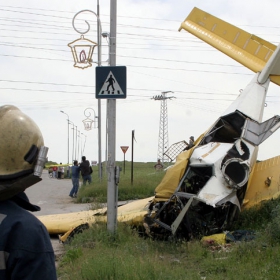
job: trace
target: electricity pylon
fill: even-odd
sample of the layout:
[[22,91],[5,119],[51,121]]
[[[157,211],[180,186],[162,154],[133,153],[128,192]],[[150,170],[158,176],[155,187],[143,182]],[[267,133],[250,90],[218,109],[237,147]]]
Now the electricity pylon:
[[168,141],[168,119],[167,104],[167,100],[170,99],[174,98],[174,96],[170,97],[166,97],[167,93],[174,93],[171,91],[165,91],[160,95],[154,96],[152,99],[161,101],[160,118],[159,130],[158,147],[158,152],[157,159],[160,159],[162,163],[164,163],[168,161],[168,157],[164,155],[165,150],[167,150],[169,145]]

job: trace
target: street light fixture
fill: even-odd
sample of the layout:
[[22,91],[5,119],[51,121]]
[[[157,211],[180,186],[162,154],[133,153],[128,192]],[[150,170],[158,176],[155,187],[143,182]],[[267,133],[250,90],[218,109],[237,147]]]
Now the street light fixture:
[[74,131],[75,124],[73,122],[69,121],[69,122],[73,127],[74,128],[70,128],[73,130],[73,139],[72,143],[73,141],[72,146],[72,165],[74,161],[74,146],[75,142],[74,137]]
[[[75,62],[74,66],[78,67],[78,65],[83,69],[91,66],[92,60],[92,56],[94,48],[96,45],[96,43],[86,39],[88,41],[84,41],[85,39],[83,35],[87,33],[90,29],[90,24],[85,20],[86,25],[87,23],[87,30],[82,32],[75,27],[75,20],[78,15],[82,13],[87,12],[94,14],[96,16],[98,28],[97,29],[97,36],[98,58],[98,66],[101,66],[101,35],[102,31],[100,18],[99,15],[99,2],[98,0],[97,9],[97,13],[91,10],[82,10],[75,14],[72,21],[72,26],[76,32],[82,35],[82,38],[73,42],[68,45],[71,49]],[[99,172],[99,176],[100,180],[102,179],[101,158],[101,101],[102,100],[98,99],[98,150]]]
[[79,154],[80,150],[79,145],[80,147],[80,131],[78,131],[78,143],[77,152],[78,158],[80,158]]
[[[77,147],[77,126],[73,124],[73,129],[72,127],[73,131],[73,153],[72,157],[73,157],[75,158],[71,161],[74,162],[72,161],[77,160],[77,153],[76,155]],[[74,134],[76,135],[74,139]],[[75,146],[74,148],[74,144],[75,142]],[[75,152],[75,156],[74,154]]]
[[[70,43],[68,45],[71,49],[75,63],[79,63],[87,65],[86,67],[81,67],[79,68],[84,68],[92,66],[91,61],[92,63],[92,58],[94,47],[97,45],[98,49],[98,66],[102,65],[101,64],[101,22],[98,13],[97,15],[94,11],[85,9],[86,10],[82,10],[75,14],[72,21],[72,25],[74,29],[77,33],[81,34],[81,38]],[[78,15],[85,12],[88,12],[94,14],[97,18],[98,27],[97,32],[97,44],[95,42],[89,40],[84,38],[84,34],[86,34],[90,29],[90,24],[85,20],[86,25],[87,23],[87,29],[86,31],[82,31],[78,30],[75,26],[75,20]],[[80,58],[82,58],[82,61],[80,61]]]
[[[95,111],[93,108],[87,108],[84,110],[84,114],[86,117],[86,119],[82,121],[84,125],[84,129],[87,131],[97,127],[96,124],[95,118],[96,119],[98,119],[98,116],[96,116]],[[91,113],[90,110],[94,111],[93,112],[93,119],[89,118],[91,117]],[[93,128],[92,126],[93,124]]]
[[71,49],[73,57],[75,62],[74,67],[80,68],[82,69],[93,66],[92,65],[92,57],[94,49],[97,44],[97,43],[94,42],[87,39],[82,35],[81,34],[81,38],[74,41],[68,44],[68,45]]
[[84,144],[82,149],[82,141],[81,144],[81,154],[83,157],[84,153],[84,152],[86,141],[87,136],[85,134],[81,133],[81,136],[82,134],[85,138]]
[[68,157],[68,162],[67,162],[69,165],[69,115],[63,111],[61,110],[60,112],[66,115],[67,115],[67,119],[68,129],[68,136],[67,140],[68,139],[67,143],[67,147],[68,153],[67,151]]
[[[115,164],[115,158],[116,150],[115,152],[116,140],[116,100],[112,98],[107,100],[107,104],[108,126],[108,160],[107,171],[108,175],[107,194],[107,228],[111,233],[115,232],[117,225],[117,207],[118,203],[117,192],[117,187],[119,175],[119,168]],[[116,66],[116,32],[117,4],[117,0],[110,0],[110,38],[109,65]],[[98,66],[101,66],[101,25],[99,17],[99,0],[97,0],[97,14],[89,10],[83,10],[88,11],[96,15],[98,23]],[[99,114],[98,122],[99,136],[98,134],[99,150],[99,175],[101,180],[101,99],[98,99],[98,116]],[[83,35],[89,31],[89,25],[87,21],[88,31],[81,33],[74,27],[74,20],[76,15],[73,19],[72,24],[75,30],[79,33]]]

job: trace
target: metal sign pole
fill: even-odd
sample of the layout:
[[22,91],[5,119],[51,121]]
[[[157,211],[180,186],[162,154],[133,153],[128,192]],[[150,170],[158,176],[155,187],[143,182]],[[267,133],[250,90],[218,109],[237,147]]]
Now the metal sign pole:
[[124,175],[125,173],[125,154],[129,147],[127,146],[121,146],[121,148],[124,154],[123,170]]
[[[107,102],[108,130],[108,160],[107,167],[108,175],[107,198],[107,230],[112,233],[116,232],[117,224],[117,207],[118,193],[115,174],[115,165],[116,143],[116,99],[108,99]],[[110,58],[110,66],[116,66],[116,16],[117,14],[116,10],[117,4],[117,0],[111,0],[110,3]]]

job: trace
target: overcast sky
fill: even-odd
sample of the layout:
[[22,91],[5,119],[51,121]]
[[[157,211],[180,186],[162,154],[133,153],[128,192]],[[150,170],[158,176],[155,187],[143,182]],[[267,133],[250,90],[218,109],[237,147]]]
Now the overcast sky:
[[[280,40],[280,2],[275,0],[259,1],[223,1],[140,0],[119,0],[117,4],[117,44],[116,65],[127,66],[127,98],[117,100],[116,129],[116,160],[122,161],[124,156],[120,146],[129,146],[125,159],[131,161],[131,133],[135,130],[134,161],[157,161],[161,101],[152,100],[155,95],[159,95],[164,91],[173,91],[166,96],[174,97],[168,101],[168,145],[187,139],[193,134],[195,138],[208,129],[253,78],[254,73],[185,31],[177,32],[180,25],[195,6],[207,12],[277,45]],[[61,0],[35,1],[28,0],[24,1],[2,0],[0,4],[0,54],[1,58],[0,75],[1,105],[12,104],[18,107],[39,125],[45,140],[45,145],[49,147],[48,160],[66,163],[68,159],[67,113],[70,120],[78,129],[78,144],[73,146],[73,130],[70,124],[69,143],[69,158],[80,158],[82,153],[90,160],[98,160],[98,130],[85,131],[82,122],[87,117],[83,114],[86,108],[92,108],[98,116],[97,100],[95,98],[95,66],[83,70],[75,68],[70,49],[67,45],[81,36],[72,28],[72,19],[77,12],[84,9],[89,9],[96,12],[97,1],[65,1]],[[270,84],[265,111],[264,120],[280,113],[280,87]],[[279,140],[280,130],[260,146],[259,159],[266,159],[280,154]],[[97,42],[96,25],[96,17],[92,14],[79,15],[77,26],[83,30],[87,29],[82,19],[90,20],[91,30],[84,37]],[[100,0],[100,17],[103,32],[110,32],[110,0]],[[105,134],[106,130],[106,100],[101,101],[102,160],[105,160],[106,148]],[[108,53],[108,42],[102,39],[102,65],[107,67]],[[97,53],[92,60],[97,61]]]

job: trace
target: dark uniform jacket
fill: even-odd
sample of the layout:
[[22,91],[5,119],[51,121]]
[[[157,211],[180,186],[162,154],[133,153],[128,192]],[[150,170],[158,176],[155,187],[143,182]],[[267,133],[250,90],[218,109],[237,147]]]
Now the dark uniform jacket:
[[28,199],[24,192],[6,201],[0,201],[0,279],[3,280],[9,279],[14,280],[53,280],[57,279],[56,273],[54,252],[51,244],[49,235],[44,225],[32,214],[27,211],[38,211],[40,208],[34,205],[30,204]]
[[90,164],[88,160],[86,160],[80,163],[80,168],[81,174],[82,176],[86,176],[91,174],[90,171]]

